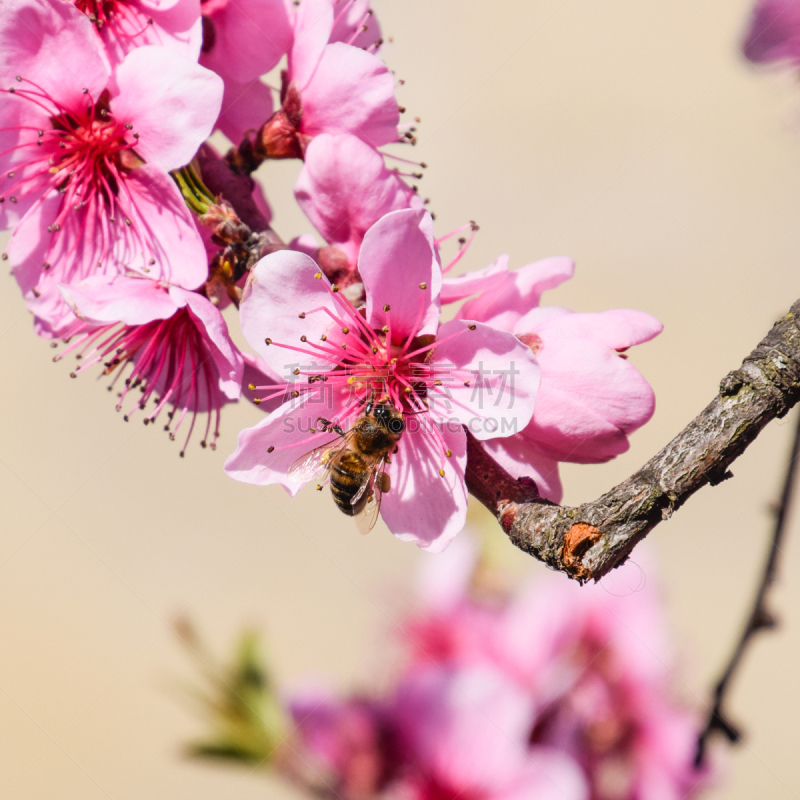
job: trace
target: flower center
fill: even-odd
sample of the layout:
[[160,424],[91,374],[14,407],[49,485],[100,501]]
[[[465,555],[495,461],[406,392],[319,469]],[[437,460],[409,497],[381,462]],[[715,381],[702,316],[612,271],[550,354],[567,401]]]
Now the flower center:
[[[405,415],[425,415],[419,422],[434,439],[441,456],[440,475],[445,476],[444,463],[452,455],[436,422],[428,424],[435,399],[450,400],[449,388],[468,385],[470,373],[432,361],[435,346],[476,327],[471,326],[443,339],[428,335],[418,335],[427,305],[424,282],[418,287],[422,290],[417,318],[408,336],[393,335],[390,304],[383,307],[387,324],[378,331],[370,327],[362,314],[339,290],[338,286],[325,283],[334,301],[335,310],[323,306],[298,314],[302,320],[316,313],[330,316],[331,323],[317,343],[302,334],[299,343],[278,342],[267,336],[265,344],[301,354],[306,362],[286,364],[288,382],[261,387],[250,385],[250,390],[264,390],[269,392],[256,403],[281,397],[309,399],[309,408],[337,392],[338,396],[332,422],[346,429],[356,421],[369,401],[386,402]],[[310,425],[310,442],[319,431]],[[314,276],[320,280],[324,277],[320,271]],[[439,418],[447,416],[440,411]]]
[[[46,271],[55,263],[64,276],[85,277],[87,273],[106,266],[120,234],[112,228],[115,223],[131,228],[133,236],[147,245],[148,232],[136,204],[136,197],[126,185],[126,179],[133,170],[144,163],[134,150],[139,138],[130,125],[116,120],[110,110],[108,91],[95,100],[85,89],[86,104],[82,107],[67,107],[32,81],[17,76],[18,85],[6,91],[41,111],[41,127],[23,125],[2,129],[17,133],[18,143],[0,155],[15,154],[14,168],[0,176],[0,202],[17,203],[19,198],[28,196],[36,198],[28,213],[33,212],[56,191],[62,195],[54,216],[48,218],[47,231],[53,235],[42,268]],[[146,273],[155,262],[151,257],[148,265],[140,268]],[[153,248],[142,246],[141,253]]]
[[149,26],[153,24],[153,20],[148,17],[143,16],[141,11],[135,8],[136,3],[130,3],[126,0],[73,0],[76,7],[89,18],[100,32],[107,26],[119,39],[133,38],[145,32]]
[[[106,91],[97,102],[86,92],[88,101],[85,107],[76,110],[65,107],[37,85],[18,77],[24,87],[7,90],[48,113],[50,126],[38,129],[32,126],[19,126],[20,141],[13,149],[25,153],[27,157],[10,172],[0,178],[0,201],[16,202],[19,197],[33,193],[38,194],[55,187],[65,196],[63,214],[72,202],[82,206],[99,197],[107,208],[113,208],[123,174],[144,163],[134,152],[134,144],[126,139],[132,127],[116,121],[108,108],[108,95]],[[138,134],[132,133],[132,139],[138,139]]]

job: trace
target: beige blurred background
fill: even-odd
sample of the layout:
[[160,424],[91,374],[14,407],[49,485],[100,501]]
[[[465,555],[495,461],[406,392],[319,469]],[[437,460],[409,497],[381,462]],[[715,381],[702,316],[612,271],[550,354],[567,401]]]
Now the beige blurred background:
[[[638,467],[711,400],[718,384],[800,294],[800,89],[789,76],[749,68],[736,54],[750,0],[605,0],[517,0],[501,3],[454,0],[374,0],[385,34],[395,37],[383,54],[400,79],[399,102],[422,119],[416,156],[431,165],[420,192],[431,197],[440,234],[472,218],[482,227],[463,268],[474,270],[507,251],[515,267],[547,255],[568,254],[578,259],[576,278],[544,299],[582,311],[629,307],[647,310],[665,322],[665,334],[631,354],[658,394],[656,418],[634,437],[630,452],[607,466],[564,468],[567,503],[591,499]],[[0,799],[70,798],[244,800],[291,794],[262,775],[186,762],[180,746],[204,727],[181,703],[176,685],[195,676],[194,667],[168,628],[177,613],[188,612],[217,652],[228,654],[238,629],[249,623],[268,633],[272,663],[282,682],[327,673],[335,687],[369,686],[387,669],[388,632],[400,620],[422,554],[379,527],[365,539],[315,491],[292,502],[279,487],[259,489],[227,480],[221,469],[239,430],[260,418],[258,410],[245,405],[225,413],[220,449],[214,454],[193,444],[185,460],[159,430],[123,421],[106,390],[89,375],[71,382],[68,364],[52,364],[49,345],[35,337],[12,278],[0,297],[0,475],[0,643]],[[682,694],[700,708],[743,620],[765,552],[773,501],[789,445],[790,423],[772,424],[734,467],[735,479],[704,491],[649,537],[658,555],[669,616],[682,653]],[[749,735],[730,757],[727,777],[710,798],[788,798],[800,795],[800,764],[796,756],[800,710],[800,514],[795,513],[773,603],[784,625],[754,645],[731,697],[731,713]],[[275,226],[287,238],[311,229],[290,199],[298,164],[267,164],[260,172],[276,210]],[[508,547],[509,559],[518,570],[541,570]],[[478,509],[473,524],[488,524]]]

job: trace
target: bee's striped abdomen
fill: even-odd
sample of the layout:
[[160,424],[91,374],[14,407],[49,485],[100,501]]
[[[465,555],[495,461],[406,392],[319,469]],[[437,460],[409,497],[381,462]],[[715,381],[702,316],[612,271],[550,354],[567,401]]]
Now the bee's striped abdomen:
[[368,469],[366,463],[358,454],[351,451],[347,451],[332,460],[329,475],[332,495],[336,504],[342,512],[350,516],[357,514],[367,501],[367,491],[355,505],[351,504],[352,498],[356,495],[364,480]]

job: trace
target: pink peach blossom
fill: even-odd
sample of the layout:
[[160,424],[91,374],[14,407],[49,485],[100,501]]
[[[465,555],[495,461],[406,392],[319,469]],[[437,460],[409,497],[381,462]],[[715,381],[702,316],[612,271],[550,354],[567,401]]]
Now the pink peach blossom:
[[[423,202],[398,175],[386,167],[381,154],[357,137],[349,134],[320,134],[309,145],[305,154],[305,161],[295,187],[295,196],[301,208],[325,241],[346,259],[346,267],[341,268],[342,273],[349,272],[357,280],[355,273],[362,241],[368,229],[387,213],[406,208],[423,208]],[[330,260],[333,254],[329,252],[319,256]],[[345,283],[338,275],[337,282]]]
[[513,334],[533,351],[542,370],[542,384],[532,422],[516,435],[486,443],[485,447],[512,475],[533,477],[544,497],[557,502],[562,498],[557,462],[597,463],[609,460],[629,448],[628,436],[651,418],[655,405],[654,393],[642,374],[623,355],[629,347],[649,341],[663,329],[660,323],[647,313],[630,310],[617,310],[598,313],[574,313],[560,307],[539,307],[542,294],[573,276],[574,264],[569,258],[548,258],[511,273],[505,256],[479,275],[450,281],[445,291],[450,301],[481,290],[479,294],[466,302],[457,313],[458,319],[478,321]]
[[434,251],[430,214],[408,208],[385,215],[365,235],[358,262],[366,296],[366,306],[359,312],[337,287],[331,285],[313,260],[301,253],[284,250],[261,259],[248,280],[240,310],[244,334],[280,385],[265,397],[289,395],[288,401],[259,425],[240,433],[238,450],[227,460],[226,471],[237,480],[259,484],[281,483],[293,494],[303,485],[287,473],[292,463],[306,452],[332,441],[330,432],[316,430],[318,416],[347,427],[362,413],[364,405],[377,391],[409,417],[396,454],[386,468],[393,488],[383,496],[382,515],[393,534],[431,550],[442,550],[464,525],[466,510],[466,435],[461,425],[467,425],[480,440],[500,435],[529,422],[538,381],[538,368],[530,350],[512,336],[480,324],[469,324],[455,320],[439,326],[441,271]]
[[[190,417],[189,429],[181,451],[182,456],[193,431],[197,415],[202,412],[207,413],[207,422],[201,445],[216,447],[222,406],[240,398],[244,366],[243,358],[231,339],[225,322],[217,307],[202,294],[176,286],[166,287],[148,279],[120,276],[94,276],[62,289],[83,326],[57,360],[74,351],[82,359],[72,378],[101,362],[107,374],[115,374],[112,385],[119,383],[126,366],[131,367],[120,388],[117,410],[122,410],[130,392],[136,392],[125,417],[126,421],[141,409],[145,424],[153,423],[166,407],[171,408],[165,428],[174,440],[186,417]],[[151,399],[155,402],[150,409],[145,408]]]
[[295,13],[293,42],[288,54],[288,69],[282,74],[281,107],[260,131],[256,146],[267,158],[302,158],[309,143],[316,136],[323,133],[349,133],[376,147],[398,140],[399,109],[394,94],[394,77],[377,56],[357,46],[334,40],[336,20],[334,7],[329,0],[304,0]]
[[17,225],[7,250],[12,269],[29,302],[62,283],[70,283],[95,274],[137,274],[192,289],[202,284],[207,274],[203,245],[192,216],[168,172],[188,162],[211,130],[221,100],[221,83],[216,76],[167,48],[147,46],[131,51],[112,76],[101,55],[90,20],[72,5],[41,0],[12,0],[13,11],[0,31],[0,85],[4,85],[4,126],[0,132],[0,226]]
[[131,50],[146,45],[161,45],[175,50],[188,58],[196,60],[200,51],[202,36],[202,27],[199,0],[72,0],[77,8],[85,14],[93,24],[112,64],[119,64]]
[[800,4],[795,0],[760,0],[755,6],[743,46],[743,52],[748,59],[756,63],[782,61],[800,63]]

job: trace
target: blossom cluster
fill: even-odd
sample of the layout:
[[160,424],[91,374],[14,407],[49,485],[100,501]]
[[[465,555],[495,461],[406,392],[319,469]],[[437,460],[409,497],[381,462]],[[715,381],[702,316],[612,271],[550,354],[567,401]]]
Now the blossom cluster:
[[[307,453],[337,444],[379,402],[403,416],[400,430],[351,502],[382,495],[381,514],[393,534],[433,551],[443,549],[465,524],[467,441],[472,436],[514,477],[533,478],[542,496],[557,502],[561,496],[558,462],[603,462],[628,449],[628,436],[654,413],[653,391],[624,353],[660,333],[661,325],[648,314],[629,309],[585,314],[539,304],[543,293],[572,277],[571,259],[549,258],[512,271],[504,255],[482,270],[452,277],[478,226],[437,236],[424,202],[405,180],[426,167],[382,148],[415,142],[415,126],[401,123],[394,76],[381,59],[381,31],[367,0],[202,0],[10,0],[4,4],[0,43],[0,225],[14,229],[5,255],[32,314],[38,335],[67,343],[56,359],[72,354],[81,361],[72,376],[94,367],[110,376],[126,419],[167,420],[164,429],[188,442],[199,415],[207,415],[201,445],[216,445],[222,408],[246,395],[269,414],[242,435],[225,468],[234,479],[257,484],[280,483],[293,493],[315,476],[295,466]],[[289,158],[302,161],[294,196],[325,244],[306,234],[284,242],[269,226],[273,210],[249,174],[264,161]],[[243,333],[256,354],[241,352],[230,336],[225,308],[237,305]],[[235,144],[223,161],[206,142],[217,129]],[[442,244],[463,232],[457,256],[443,266]],[[263,79],[279,67],[280,88]],[[318,458],[315,467],[330,468],[330,454]]]
[[[710,784],[715,769],[693,766],[700,720],[679,695],[676,661],[649,563],[627,564],[592,590],[547,574],[512,591],[497,571],[476,560],[472,540],[461,536],[445,555],[428,562],[413,609],[401,627],[402,665],[385,689],[339,696],[316,683],[287,692],[271,686],[268,674],[253,661],[251,645],[221,684],[229,688],[231,698],[214,697],[214,708],[231,707],[227,722],[216,717],[217,738],[203,743],[196,752],[258,763],[265,761],[316,796],[355,800],[425,800],[547,798],[562,800],[689,800]],[[234,701],[233,686],[252,709],[270,709],[267,728]],[[244,685],[245,675],[262,674],[259,692]],[[283,723],[274,710],[286,709]]]

